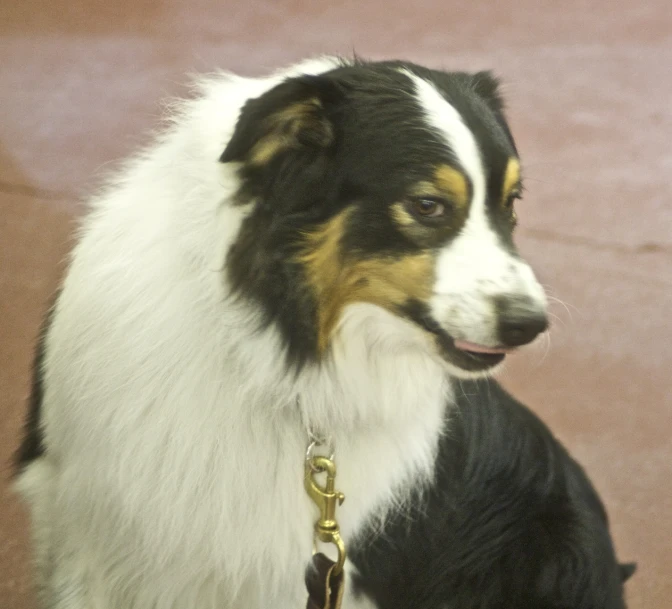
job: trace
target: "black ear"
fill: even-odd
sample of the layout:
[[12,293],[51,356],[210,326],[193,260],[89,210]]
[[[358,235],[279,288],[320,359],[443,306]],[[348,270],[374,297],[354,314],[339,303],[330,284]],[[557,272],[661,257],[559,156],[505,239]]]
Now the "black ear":
[[635,573],[637,569],[637,563],[632,562],[628,563],[620,563],[619,566],[621,577],[621,581],[624,583],[632,577]]
[[474,90],[490,107],[494,111],[498,113],[503,113],[504,109],[504,101],[500,93],[500,81],[489,71],[482,71],[474,74],[472,78],[472,86]]
[[232,137],[220,158],[221,162],[245,162],[259,166],[264,165],[279,153],[289,149],[325,149],[334,142],[334,128],[330,118],[330,111],[343,94],[333,80],[323,76],[303,76],[286,80],[261,96],[250,100],[243,106]]

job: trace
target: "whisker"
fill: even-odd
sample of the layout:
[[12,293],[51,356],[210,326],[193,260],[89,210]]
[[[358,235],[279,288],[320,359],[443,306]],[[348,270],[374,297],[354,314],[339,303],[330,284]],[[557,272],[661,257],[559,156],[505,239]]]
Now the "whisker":
[[551,336],[549,332],[544,332],[543,338],[545,345],[545,350],[541,358],[537,363],[539,365],[543,364],[550,352],[551,344]]
[[[562,300],[556,297],[552,296],[548,296],[549,300],[554,303],[561,305],[564,309],[569,317],[571,323],[574,323],[573,315],[569,305]],[[575,307],[573,307],[577,313],[578,309]]]

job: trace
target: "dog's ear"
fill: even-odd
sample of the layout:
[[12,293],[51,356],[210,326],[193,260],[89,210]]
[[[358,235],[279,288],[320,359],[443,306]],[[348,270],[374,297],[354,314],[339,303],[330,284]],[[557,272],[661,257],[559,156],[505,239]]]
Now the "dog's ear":
[[624,583],[632,577],[635,573],[637,569],[637,563],[633,562],[628,563],[620,563],[619,566],[621,577],[621,581]]
[[342,92],[333,80],[323,76],[302,76],[284,81],[259,97],[246,102],[242,109],[232,137],[220,158],[220,162],[244,162],[254,166],[264,166],[280,153],[289,150],[307,150],[317,152],[327,148],[334,142],[335,130],[330,118],[330,109],[342,98]]
[[473,89],[490,107],[494,111],[498,113],[503,113],[504,109],[504,101],[500,91],[500,81],[491,71],[481,71],[472,75],[472,85]]

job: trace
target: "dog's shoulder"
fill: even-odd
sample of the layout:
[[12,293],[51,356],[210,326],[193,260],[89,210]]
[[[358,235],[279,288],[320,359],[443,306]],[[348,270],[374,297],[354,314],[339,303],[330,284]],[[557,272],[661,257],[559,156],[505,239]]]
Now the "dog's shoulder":
[[420,494],[412,512],[390,519],[383,533],[364,550],[356,549],[353,558],[360,572],[360,587],[373,596],[381,607],[403,609],[416,606],[419,598],[423,607],[448,607],[498,609],[512,602],[531,607],[562,606],[563,601],[578,607],[591,606],[622,607],[621,579],[602,502],[584,471],[535,413],[514,398],[493,380],[463,381],[457,389],[455,407],[449,412],[437,459],[436,476],[433,485]]

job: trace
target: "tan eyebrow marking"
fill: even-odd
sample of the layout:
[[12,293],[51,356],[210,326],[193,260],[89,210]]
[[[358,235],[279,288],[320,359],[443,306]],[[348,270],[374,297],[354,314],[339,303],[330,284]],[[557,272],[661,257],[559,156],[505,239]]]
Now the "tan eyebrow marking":
[[518,159],[512,156],[508,161],[503,180],[501,204],[505,205],[511,194],[519,187],[521,175],[520,168],[520,163]]

